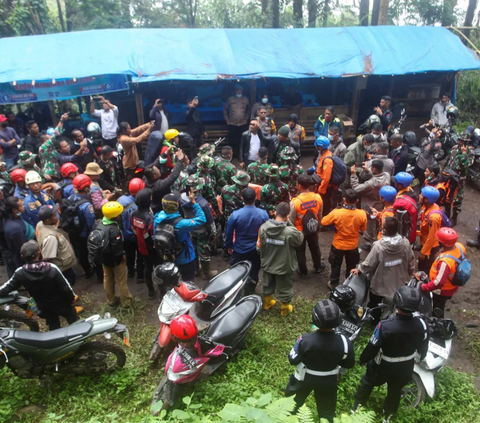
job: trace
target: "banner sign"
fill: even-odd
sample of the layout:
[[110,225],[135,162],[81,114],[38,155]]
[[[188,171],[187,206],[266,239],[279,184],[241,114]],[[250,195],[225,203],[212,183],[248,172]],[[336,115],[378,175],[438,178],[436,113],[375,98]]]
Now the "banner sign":
[[64,79],[52,81],[41,81],[21,82],[0,84],[0,104],[6,104],[34,102],[53,100],[64,100],[77,97],[86,96],[124,90],[127,90],[127,77],[124,75],[101,75],[101,76],[70,79]]

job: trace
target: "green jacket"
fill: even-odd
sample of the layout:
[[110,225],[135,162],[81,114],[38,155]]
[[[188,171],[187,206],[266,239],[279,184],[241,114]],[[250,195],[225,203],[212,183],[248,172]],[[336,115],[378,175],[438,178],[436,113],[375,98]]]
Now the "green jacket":
[[355,142],[348,147],[344,157],[344,161],[348,168],[354,165],[360,165],[367,160],[366,159],[367,150],[366,150],[361,137],[359,137],[356,142]]
[[293,273],[297,265],[297,261],[295,249],[301,245],[304,239],[303,233],[297,230],[293,224],[289,221],[285,222],[281,222],[273,220],[269,220],[260,227],[259,234],[259,241],[256,246],[260,253],[262,269],[268,273],[280,275]]

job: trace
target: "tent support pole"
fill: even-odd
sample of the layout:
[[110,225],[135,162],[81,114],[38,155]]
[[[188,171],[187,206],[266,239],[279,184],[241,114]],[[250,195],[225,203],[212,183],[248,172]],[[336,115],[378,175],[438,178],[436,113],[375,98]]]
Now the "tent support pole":
[[54,127],[56,127],[58,123],[57,116],[56,117],[54,102],[51,100],[49,100],[48,103],[49,108],[53,124],[54,124]]
[[143,102],[142,98],[142,94],[136,93],[135,96],[136,109],[137,113],[138,125],[141,125],[145,123],[144,120]]
[[361,88],[360,87],[362,82],[362,76],[357,76],[356,79],[354,92],[352,100],[350,107],[350,116],[354,122],[355,128],[358,127],[358,109],[359,105]]
[[250,96],[250,107],[252,107],[254,103],[255,104],[257,96],[257,83],[256,79],[252,79],[251,83]]

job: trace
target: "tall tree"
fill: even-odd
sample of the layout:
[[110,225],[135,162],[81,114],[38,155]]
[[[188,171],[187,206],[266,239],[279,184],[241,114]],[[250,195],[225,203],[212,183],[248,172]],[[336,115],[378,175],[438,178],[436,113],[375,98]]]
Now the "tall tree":
[[60,0],[56,0],[58,12],[59,21],[61,26],[62,32],[66,32],[66,28],[65,24]]
[[294,26],[298,28],[302,28],[303,26],[303,0],[293,0],[293,8]]
[[[469,0],[469,1],[465,17],[464,26],[466,27],[470,27],[472,26],[476,8],[477,8],[477,0]],[[470,35],[470,29],[466,29],[465,28],[464,33],[468,38]]]
[[273,17],[272,24],[273,28],[278,28],[280,27],[279,18],[280,13],[279,12],[280,5],[279,4],[279,0],[272,0],[272,13]]
[[307,8],[308,10],[308,28],[312,28],[316,27],[316,23],[318,8],[318,0],[308,0]]
[[378,19],[378,25],[387,25],[388,17],[388,5],[389,1],[387,0],[380,0],[379,10]]
[[268,11],[268,0],[261,0],[261,2],[262,14],[266,14]]
[[373,0],[372,14],[371,17],[371,25],[374,26],[378,25],[379,14],[380,6],[380,0]]
[[369,24],[369,0],[360,0],[359,11],[359,22],[361,26],[368,26]]
[[455,14],[454,10],[457,4],[457,0],[444,0],[443,6],[442,21],[442,26],[448,26],[455,25],[456,17],[455,19]]
[[11,16],[8,18],[7,22],[13,29],[17,35],[35,35],[46,34],[48,30],[54,30],[49,15],[48,7],[45,0],[17,0],[14,5]]
[[322,14],[322,26],[325,27],[326,27],[328,23],[328,19],[330,12],[330,0],[324,0],[324,4]]

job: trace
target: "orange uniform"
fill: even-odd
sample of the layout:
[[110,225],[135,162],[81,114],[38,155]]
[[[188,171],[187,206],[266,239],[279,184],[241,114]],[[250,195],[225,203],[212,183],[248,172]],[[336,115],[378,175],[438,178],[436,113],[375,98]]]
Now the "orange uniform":
[[295,222],[292,222],[299,231],[303,231],[303,219],[308,210],[312,209],[312,213],[316,216],[319,216],[319,221],[321,217],[321,212],[323,207],[323,203],[322,199],[320,195],[312,192],[308,192],[306,193],[301,193],[296,197],[292,198],[292,203],[295,210]]
[[321,182],[318,188],[318,194],[326,194],[328,188],[330,184],[330,181],[333,168],[333,159],[324,160],[328,157],[332,157],[332,153],[326,149],[320,157],[317,164],[316,173],[320,178]]
[[[436,233],[441,226],[442,220],[441,210],[439,206],[434,203],[427,209],[423,205],[422,209],[420,231],[420,239],[422,246],[421,253],[426,256],[430,255],[432,248],[438,247],[439,243],[437,238]],[[436,211],[433,213],[431,212]]]
[[334,247],[340,250],[352,250],[358,247],[359,231],[365,231],[367,224],[367,216],[364,210],[356,209],[349,209],[345,207],[341,209],[335,209],[326,216],[322,218],[321,224],[324,226],[335,225],[335,232],[332,244]]
[[377,214],[377,220],[379,220],[379,231],[377,239],[380,240],[382,237],[382,232],[386,217],[395,217],[395,211],[393,207],[387,207]]
[[411,196],[408,194],[414,193],[414,191],[410,186],[408,187],[398,191],[396,197],[397,198],[398,198],[404,195],[404,194],[407,195]]

